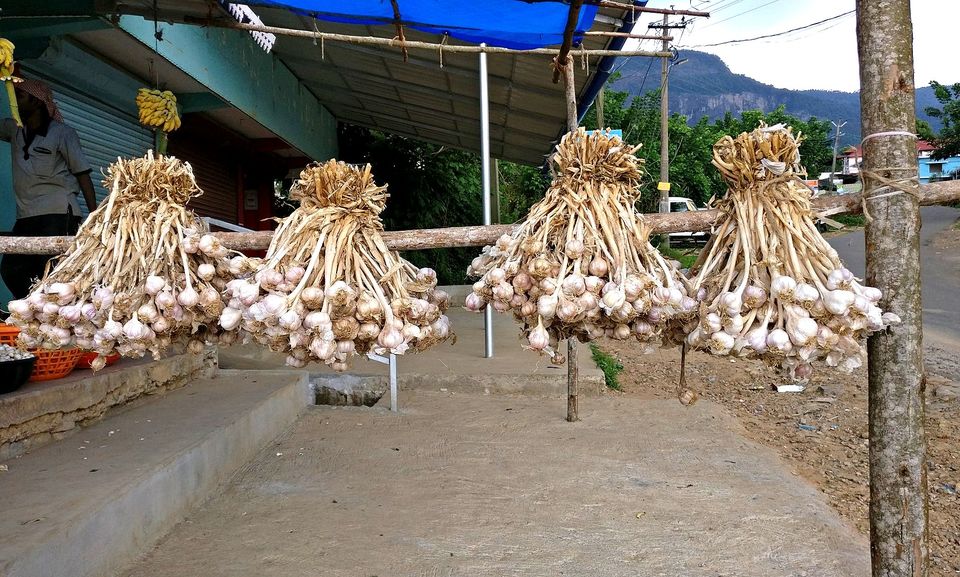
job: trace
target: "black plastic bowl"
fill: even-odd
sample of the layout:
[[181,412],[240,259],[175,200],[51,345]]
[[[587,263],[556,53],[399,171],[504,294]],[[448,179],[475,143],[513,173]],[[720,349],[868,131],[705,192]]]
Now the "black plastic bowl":
[[15,391],[27,381],[31,374],[36,360],[36,355],[30,358],[10,361],[0,362],[0,394],[4,394]]

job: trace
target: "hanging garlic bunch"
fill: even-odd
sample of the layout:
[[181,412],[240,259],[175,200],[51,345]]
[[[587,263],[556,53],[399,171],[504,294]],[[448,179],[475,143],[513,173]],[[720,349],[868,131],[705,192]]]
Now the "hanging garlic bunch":
[[465,303],[467,309],[480,312],[488,303],[499,312],[512,311],[522,326],[530,349],[551,355],[557,363],[564,359],[557,351],[558,340],[574,337],[584,342],[606,337],[622,340],[631,337],[649,343],[677,339],[669,335],[682,326],[694,328],[698,302],[689,296],[684,278],[649,244],[649,231],[634,207],[643,173],[642,163],[621,140],[598,131],[589,134],[581,129],[564,136],[553,158],[557,175],[542,201],[532,206],[526,218],[511,235],[503,235],[494,246],[486,246],[467,271],[470,275],[479,277]]
[[706,295],[699,326],[686,337],[688,345],[714,354],[761,358],[788,368],[795,379],[802,381],[810,377],[814,360],[850,371],[860,366],[866,357],[862,342],[867,335],[899,320],[895,314],[882,312],[878,305],[882,293],[876,288],[864,286],[842,265],[837,254],[816,229],[809,190],[799,178],[806,173],[799,163],[799,135],[795,138],[788,127],[763,125],[734,139],[726,136],[714,145],[713,162],[729,185],[727,195],[715,204],[725,213],[692,273],[694,286]]
[[337,370],[346,370],[348,358],[356,354],[419,351],[452,336],[446,312],[450,296],[436,288],[436,274],[431,268],[418,269],[388,249],[381,237],[383,226],[379,216],[387,199],[386,186],[376,186],[368,165],[362,170],[338,161],[307,166],[291,190],[291,199],[300,201],[300,207],[279,224],[264,260],[248,260],[245,268],[257,271],[252,276],[240,274],[226,286],[227,305],[220,315],[220,327],[231,332],[240,327],[273,351],[287,353],[287,364],[300,368],[312,360],[322,361]]
[[232,277],[228,252],[215,237],[206,233],[205,223],[183,206],[191,197],[201,194],[189,165],[169,156],[155,157],[150,153],[144,158],[119,160],[109,167],[106,185],[111,192],[109,198],[83,222],[70,249],[49,273],[35,285],[26,299],[10,301],[10,322],[21,328],[20,343],[30,348],[76,347],[100,353],[91,364],[95,371],[104,366],[106,355],[116,352],[129,357],[139,357],[150,351],[156,359],[173,343],[185,343],[194,352],[202,351],[204,343],[232,342],[238,335],[223,333],[217,325],[223,305],[220,293]]

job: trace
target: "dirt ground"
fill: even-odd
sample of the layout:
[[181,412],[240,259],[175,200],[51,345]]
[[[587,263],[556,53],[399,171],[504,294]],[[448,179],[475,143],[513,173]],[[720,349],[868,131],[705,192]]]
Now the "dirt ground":
[[[714,357],[701,353],[693,353],[687,356],[687,379],[704,397],[720,404],[739,420],[749,437],[777,451],[796,473],[812,481],[827,497],[832,506],[862,533],[868,534],[868,473],[867,386],[865,369],[850,375],[824,369],[817,370],[803,393],[778,393],[771,390],[772,386],[789,382],[761,362]],[[928,448],[932,576],[945,577],[960,573],[960,400],[960,367],[957,352],[949,347],[930,345],[926,351],[928,373],[926,425]],[[622,360],[624,370],[619,379],[626,397],[676,398],[675,384],[679,375],[679,349],[658,351],[648,355],[636,356],[635,347],[605,342],[601,348]]]

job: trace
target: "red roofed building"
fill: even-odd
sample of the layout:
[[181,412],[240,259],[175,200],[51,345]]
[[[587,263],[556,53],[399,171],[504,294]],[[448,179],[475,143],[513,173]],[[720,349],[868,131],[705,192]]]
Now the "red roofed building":
[[[953,173],[960,170],[960,156],[934,160],[931,156],[936,147],[930,142],[923,140],[917,140],[917,154],[920,182],[928,182],[932,179],[937,180],[956,178]],[[862,161],[862,148],[858,146],[846,148],[840,155],[841,165],[840,173],[844,175],[857,175]]]

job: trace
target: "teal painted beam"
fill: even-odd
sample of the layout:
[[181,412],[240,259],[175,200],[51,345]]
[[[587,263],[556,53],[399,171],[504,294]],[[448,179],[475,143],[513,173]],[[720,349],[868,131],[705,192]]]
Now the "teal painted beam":
[[[330,113],[279,59],[262,51],[245,32],[200,27],[183,24],[161,24],[163,38],[158,47],[158,53],[232,106],[242,111],[315,160],[324,160],[337,155],[336,120]],[[152,50],[155,44],[153,22],[134,16],[121,16],[118,27]]]
[[[5,19],[14,18],[37,17],[45,18],[71,16],[91,16],[96,14],[96,6],[97,0],[46,0],[42,2],[36,1],[4,2],[2,15]],[[4,22],[5,27],[9,22]]]
[[10,39],[16,44],[18,40],[58,36],[96,30],[106,29],[111,27],[109,23],[100,17],[79,17],[75,18],[29,18],[5,22],[3,28],[3,35]]
[[200,112],[225,108],[231,106],[217,95],[207,92],[199,92],[197,93],[176,93],[177,101],[181,114]]

